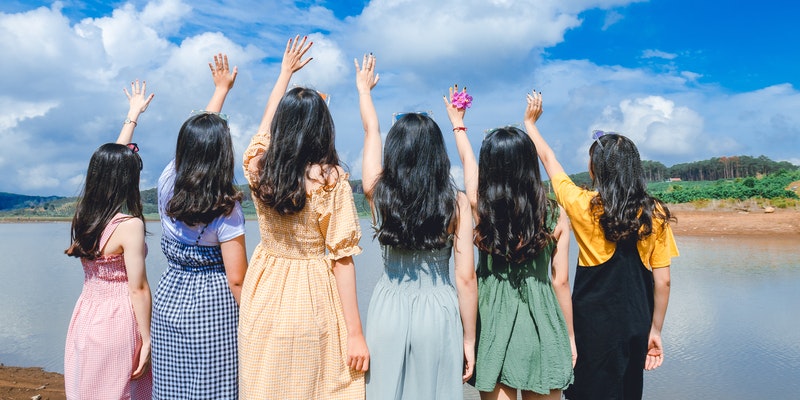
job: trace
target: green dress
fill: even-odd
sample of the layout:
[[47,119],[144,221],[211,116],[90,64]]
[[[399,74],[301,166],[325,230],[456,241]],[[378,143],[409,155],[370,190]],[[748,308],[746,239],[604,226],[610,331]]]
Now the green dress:
[[[509,264],[503,258],[480,251],[477,270],[478,278],[478,337],[474,386],[480,391],[492,392],[498,382],[513,388],[545,394],[553,390],[563,390],[573,382],[572,358],[568,333],[564,317],[554,292],[549,275],[551,256],[555,246],[553,241],[534,258],[519,264]],[[552,220],[551,228],[556,224]]]

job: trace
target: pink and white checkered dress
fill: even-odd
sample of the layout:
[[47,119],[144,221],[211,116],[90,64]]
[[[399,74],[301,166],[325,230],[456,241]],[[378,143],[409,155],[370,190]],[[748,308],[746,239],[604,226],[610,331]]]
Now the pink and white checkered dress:
[[[134,358],[142,344],[129,295],[127,274],[122,253],[97,258],[93,260],[81,259],[85,275],[83,289],[74,309],[66,338],[65,359],[65,384],[67,399],[133,399],[151,399],[152,389],[152,377],[149,370],[144,376],[136,380],[129,379],[137,362]],[[101,238],[100,249],[104,246],[118,225],[126,216],[119,213],[106,228]]]

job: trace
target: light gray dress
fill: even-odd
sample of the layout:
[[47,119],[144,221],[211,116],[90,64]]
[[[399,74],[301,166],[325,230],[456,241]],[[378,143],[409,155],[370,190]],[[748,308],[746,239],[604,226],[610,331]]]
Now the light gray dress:
[[366,338],[370,353],[370,364],[366,384],[366,399],[463,399],[462,375],[463,371],[463,331],[458,305],[457,295],[450,278],[449,263],[452,246],[430,251],[412,251],[383,246],[384,273],[376,285],[370,302],[367,320]]

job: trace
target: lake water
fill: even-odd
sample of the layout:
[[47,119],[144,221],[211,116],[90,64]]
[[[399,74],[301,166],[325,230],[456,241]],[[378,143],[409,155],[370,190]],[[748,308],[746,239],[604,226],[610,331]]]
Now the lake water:
[[[645,373],[645,399],[794,399],[800,396],[800,303],[800,241],[796,235],[784,238],[737,237],[733,238],[678,237],[681,256],[673,260],[671,297],[663,334],[666,354],[664,365],[655,371]],[[3,246],[0,271],[0,363],[11,366],[39,366],[51,371],[63,372],[63,349],[67,326],[83,280],[80,262],[63,254],[69,239],[69,223],[27,223],[23,224],[0,224],[0,242]],[[381,273],[381,260],[378,246],[372,241],[368,222],[362,220],[364,252],[355,258],[360,310],[364,319],[372,289]],[[165,263],[159,244],[161,225],[150,222],[147,227],[152,234],[147,240],[150,250],[147,260],[149,280],[154,293]],[[247,221],[248,256],[258,242],[257,221]],[[575,264],[577,253],[574,240],[570,250],[571,264]]]

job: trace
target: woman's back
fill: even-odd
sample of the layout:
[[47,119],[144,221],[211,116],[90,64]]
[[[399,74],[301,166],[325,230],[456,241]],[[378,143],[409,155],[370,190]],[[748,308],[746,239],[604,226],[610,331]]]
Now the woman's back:
[[389,246],[382,246],[382,252],[384,263],[384,271],[387,278],[393,283],[409,290],[429,290],[442,285],[452,286],[449,268],[452,246],[449,245],[440,249],[426,250],[410,250]]
[[[81,258],[85,276],[83,289],[73,312],[67,335],[65,357],[65,385],[70,398],[91,398],[101,393],[120,398],[149,399],[152,381],[149,373],[137,380],[131,380],[132,366],[131,360],[135,353],[136,346],[141,346],[142,339],[139,332],[129,296],[128,280],[123,253],[103,255],[93,259]],[[117,227],[127,217],[118,213],[102,233],[99,247],[103,249]]]

